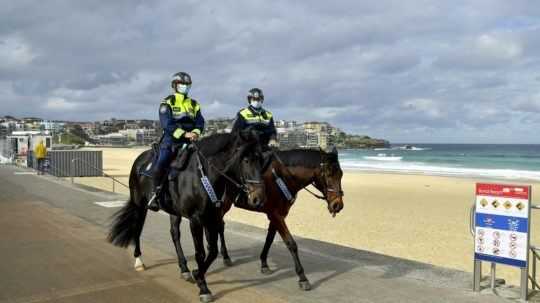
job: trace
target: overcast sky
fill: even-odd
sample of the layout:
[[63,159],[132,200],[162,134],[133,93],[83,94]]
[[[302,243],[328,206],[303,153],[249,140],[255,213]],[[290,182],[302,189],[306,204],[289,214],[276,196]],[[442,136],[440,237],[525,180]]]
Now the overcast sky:
[[193,79],[192,96],[201,102],[205,118],[232,117],[245,103],[246,92],[253,87],[262,87],[266,98],[265,107],[272,111],[277,119],[327,121],[349,132],[384,138],[394,142],[467,142],[540,143],[540,6],[537,1],[385,1],[177,1],[50,1],[0,0],[0,115],[10,115],[86,121],[107,119],[112,117],[157,119],[159,101],[170,93],[170,76],[179,71],[189,72]]

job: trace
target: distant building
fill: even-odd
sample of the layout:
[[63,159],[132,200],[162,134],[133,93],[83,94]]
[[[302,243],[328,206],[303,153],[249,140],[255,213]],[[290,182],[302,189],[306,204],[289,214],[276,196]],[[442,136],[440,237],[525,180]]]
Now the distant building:
[[41,129],[54,133],[58,133],[64,130],[65,123],[56,121],[44,120],[39,123]]
[[156,142],[160,139],[158,137],[155,129],[139,129],[136,135],[136,140],[137,144],[142,145],[150,145],[154,142]]
[[111,134],[101,135],[96,136],[92,139],[95,139],[100,145],[115,146],[122,146],[127,145],[128,141],[128,139],[127,135],[119,133],[109,133]]
[[4,125],[0,124],[0,139],[2,139],[6,138],[6,136],[10,133],[8,127]]
[[142,145],[149,145],[158,140],[157,134],[155,129],[126,129],[124,130],[120,130],[119,133],[123,135],[127,136],[128,141],[136,142],[137,144]]
[[319,147],[325,149],[333,145],[334,143],[334,134],[338,132],[336,128],[332,127],[329,123],[325,122],[305,122],[303,126],[306,133],[308,137],[306,147],[311,148]]
[[274,122],[277,129],[278,128],[293,129],[297,128],[298,125],[296,121],[295,121],[278,120]]
[[10,134],[6,138],[10,146],[12,152],[17,155],[22,156],[26,155],[29,150],[33,150],[42,139],[47,148],[50,148],[52,144],[52,137],[46,130],[45,132],[39,131],[15,131]]
[[234,120],[232,119],[219,118],[217,119],[211,119],[206,121],[205,126],[205,130],[204,135],[213,135],[211,134],[230,132]]
[[303,147],[307,145],[307,136],[303,129],[299,128],[293,129],[279,128],[277,129],[278,133],[277,138],[280,148],[285,149],[289,149]]
[[96,131],[96,123],[92,122],[84,122],[86,123],[81,123],[79,124],[83,130],[88,136],[92,136],[97,134]]

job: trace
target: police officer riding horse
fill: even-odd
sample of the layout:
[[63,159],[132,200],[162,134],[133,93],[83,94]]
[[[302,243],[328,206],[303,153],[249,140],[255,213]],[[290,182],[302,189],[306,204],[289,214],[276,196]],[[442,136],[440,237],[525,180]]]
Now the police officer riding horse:
[[162,187],[167,175],[169,165],[175,157],[178,150],[185,149],[192,141],[196,141],[204,130],[204,119],[201,112],[199,103],[188,95],[192,82],[190,75],[184,72],[179,72],[174,74],[171,83],[173,94],[165,98],[161,103],[159,109],[159,118],[161,126],[163,130],[163,135],[159,145],[159,154],[153,166],[153,180],[154,186],[150,201],[147,207],[153,211],[157,211],[161,208],[159,204],[161,197]]
[[277,134],[272,113],[262,107],[264,100],[264,96],[262,90],[258,88],[252,88],[247,95],[248,107],[245,108],[239,111],[235,120],[232,130],[233,132],[242,130],[251,127],[260,132],[261,134],[260,138],[262,144],[272,147],[277,147],[278,145],[276,138]]

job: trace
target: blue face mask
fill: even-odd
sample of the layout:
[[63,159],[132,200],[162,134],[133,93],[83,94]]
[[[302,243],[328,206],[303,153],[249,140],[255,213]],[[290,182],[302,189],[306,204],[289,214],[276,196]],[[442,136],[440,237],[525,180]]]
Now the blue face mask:
[[188,95],[190,89],[190,85],[182,84],[178,84],[176,87],[177,92],[181,94]]

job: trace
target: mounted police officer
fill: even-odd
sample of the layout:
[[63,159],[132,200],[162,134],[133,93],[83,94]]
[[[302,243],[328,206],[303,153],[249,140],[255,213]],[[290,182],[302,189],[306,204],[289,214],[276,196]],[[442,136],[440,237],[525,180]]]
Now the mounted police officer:
[[189,92],[192,82],[190,75],[184,72],[179,72],[174,74],[171,83],[173,94],[165,98],[161,103],[159,110],[160,123],[163,130],[163,135],[159,149],[159,155],[155,164],[154,163],[153,178],[154,186],[151,200],[147,207],[151,210],[159,211],[159,204],[161,188],[168,168],[171,162],[174,158],[178,149],[187,144],[198,139],[204,129],[204,119],[201,113],[200,106],[196,100],[189,97]]
[[251,127],[261,132],[261,143],[273,147],[277,147],[278,143],[276,139],[277,135],[272,113],[262,107],[264,100],[264,96],[262,90],[258,88],[252,88],[248,94],[247,99],[249,106],[239,111],[235,120],[233,127],[232,132],[240,131],[246,128]]

